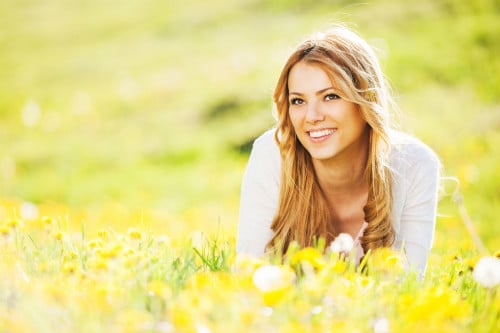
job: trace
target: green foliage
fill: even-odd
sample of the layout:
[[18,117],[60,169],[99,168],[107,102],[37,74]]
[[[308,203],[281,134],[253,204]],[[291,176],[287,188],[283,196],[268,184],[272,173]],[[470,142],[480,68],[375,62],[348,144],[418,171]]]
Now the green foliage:
[[[420,137],[437,151],[443,162],[445,176],[457,176],[471,215],[489,248],[494,250],[500,233],[497,214],[500,209],[499,145],[500,101],[500,26],[498,1],[424,0],[415,2],[380,0],[367,2],[347,1],[263,1],[259,0],[223,1],[95,1],[23,1],[5,0],[0,3],[0,66],[2,73],[0,84],[0,197],[17,197],[37,203],[55,201],[78,207],[100,207],[116,201],[133,208],[154,208],[181,214],[192,207],[215,209],[224,220],[235,220],[240,182],[248,152],[255,137],[273,125],[271,97],[275,82],[288,51],[304,36],[337,21],[343,21],[354,27],[378,49],[385,71],[393,86],[401,109],[401,127]],[[440,206],[440,213],[447,216],[438,227],[461,234],[455,205],[445,197]]]

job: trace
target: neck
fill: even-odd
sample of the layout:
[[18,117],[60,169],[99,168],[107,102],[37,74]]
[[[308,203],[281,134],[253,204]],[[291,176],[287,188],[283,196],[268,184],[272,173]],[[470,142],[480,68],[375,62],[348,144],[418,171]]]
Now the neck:
[[351,192],[366,187],[366,180],[364,176],[368,155],[368,137],[369,133],[366,131],[365,139],[360,141],[353,147],[332,159],[326,160],[313,160],[313,164],[319,184],[324,192],[331,193]]

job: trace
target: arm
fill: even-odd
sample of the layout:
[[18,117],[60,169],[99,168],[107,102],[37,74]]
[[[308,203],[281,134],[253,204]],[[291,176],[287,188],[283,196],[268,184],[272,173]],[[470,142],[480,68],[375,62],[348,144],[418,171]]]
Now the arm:
[[404,247],[410,268],[416,270],[423,276],[426,270],[428,257],[433,241],[435,229],[439,180],[440,168],[440,163],[437,157],[431,150],[426,147],[425,150],[420,151],[421,156],[409,166],[407,177],[407,186],[406,200],[404,204],[401,218],[400,233],[399,238],[402,243],[397,245]]
[[279,192],[280,166],[281,162],[279,150],[274,140],[274,131],[268,131],[258,138],[254,143],[244,175],[242,182],[241,191],[239,217],[237,242],[236,249],[238,253],[242,252],[259,256],[263,254],[267,243],[271,238],[273,233],[270,227],[277,207]]

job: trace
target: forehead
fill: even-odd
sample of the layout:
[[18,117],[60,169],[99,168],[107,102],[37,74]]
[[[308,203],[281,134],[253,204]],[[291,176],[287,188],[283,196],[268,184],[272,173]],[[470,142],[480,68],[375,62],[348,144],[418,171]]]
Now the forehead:
[[336,88],[335,82],[333,82],[325,71],[318,65],[307,63],[302,61],[297,63],[291,68],[288,79],[289,92],[301,92],[299,93],[315,92],[329,87]]

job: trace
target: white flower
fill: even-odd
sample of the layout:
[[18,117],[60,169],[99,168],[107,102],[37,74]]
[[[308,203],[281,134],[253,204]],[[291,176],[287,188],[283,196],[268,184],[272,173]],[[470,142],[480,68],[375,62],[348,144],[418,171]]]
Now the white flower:
[[484,287],[488,288],[492,288],[500,284],[500,259],[492,256],[487,256],[480,259],[475,265],[473,273],[473,277],[476,282]]
[[331,242],[330,246],[330,250],[333,252],[338,252],[336,253],[345,252],[350,252],[354,245],[354,241],[350,234],[345,233],[341,233]]
[[23,219],[30,220],[34,220],[38,217],[39,213],[38,209],[36,205],[30,202],[23,202],[20,207],[20,214]]
[[256,287],[263,292],[266,292],[280,289],[289,285],[292,284],[295,279],[294,273],[283,268],[275,265],[265,265],[256,269],[253,275],[253,282]]
[[389,333],[390,331],[389,322],[386,318],[382,317],[383,318],[378,318],[373,321],[373,327],[374,333]]

